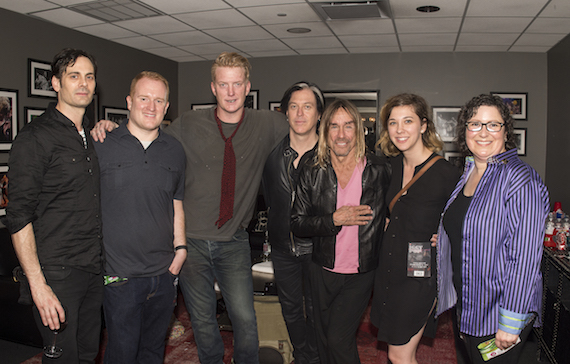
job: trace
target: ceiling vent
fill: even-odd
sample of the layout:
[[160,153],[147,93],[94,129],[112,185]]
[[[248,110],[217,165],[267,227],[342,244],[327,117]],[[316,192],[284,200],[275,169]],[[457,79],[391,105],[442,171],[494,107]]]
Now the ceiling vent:
[[390,18],[390,8],[387,0],[385,1],[369,1],[323,2],[311,2],[310,4],[321,18],[326,21],[329,20],[352,20],[359,19],[382,18]]
[[108,22],[112,22],[116,21],[138,19],[161,15],[163,15],[144,3],[132,0],[106,0],[102,1],[94,1],[71,6],[67,7],[69,9],[100,20]]

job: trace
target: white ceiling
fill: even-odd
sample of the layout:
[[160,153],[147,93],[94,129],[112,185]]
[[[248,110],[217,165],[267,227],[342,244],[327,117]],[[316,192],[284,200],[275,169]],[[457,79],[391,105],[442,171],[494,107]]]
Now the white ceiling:
[[[0,7],[38,18],[180,62],[214,59],[221,51],[237,51],[249,57],[332,54],[402,52],[546,52],[570,33],[570,0],[388,0],[392,19],[338,20],[322,21],[309,3],[326,0],[117,0],[109,1],[77,0],[0,0]],[[121,5],[125,1],[142,5],[159,14],[132,20],[105,21],[76,12],[70,8],[82,4],[98,3],[111,6]],[[438,13],[419,13],[416,8],[423,5],[434,5],[442,8]],[[287,29],[299,27],[310,28],[311,32],[304,34],[289,33]]]

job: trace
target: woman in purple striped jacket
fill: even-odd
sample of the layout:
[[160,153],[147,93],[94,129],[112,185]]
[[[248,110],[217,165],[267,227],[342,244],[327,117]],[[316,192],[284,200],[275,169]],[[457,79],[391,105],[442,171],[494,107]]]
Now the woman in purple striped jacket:
[[516,363],[525,341],[533,326],[541,324],[539,315],[542,293],[542,279],[540,268],[545,220],[549,210],[549,201],[547,189],[537,172],[518,157],[513,129],[513,121],[508,109],[500,98],[492,95],[481,95],[469,101],[460,111],[457,129],[458,147],[467,156],[464,172],[446,205],[440,224],[437,246],[438,282],[438,315],[455,305],[457,315],[456,326],[472,363],[484,363],[478,345],[494,338],[497,347],[508,351],[492,360],[496,363]]

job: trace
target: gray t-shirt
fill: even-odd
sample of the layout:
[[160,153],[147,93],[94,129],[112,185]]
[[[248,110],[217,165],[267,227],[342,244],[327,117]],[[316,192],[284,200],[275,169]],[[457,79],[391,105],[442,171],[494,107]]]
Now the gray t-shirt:
[[[198,239],[218,241],[229,241],[238,229],[247,227],[252,217],[265,161],[271,151],[288,132],[289,126],[284,115],[273,111],[246,109],[244,119],[232,142],[236,158],[236,178],[233,217],[219,229],[214,223],[218,220],[221,194],[221,181],[225,143],[220,134],[214,115],[214,109],[187,111],[164,130],[179,140],[184,148],[187,160],[184,204],[187,237]],[[229,137],[238,125],[221,122],[225,137]]]

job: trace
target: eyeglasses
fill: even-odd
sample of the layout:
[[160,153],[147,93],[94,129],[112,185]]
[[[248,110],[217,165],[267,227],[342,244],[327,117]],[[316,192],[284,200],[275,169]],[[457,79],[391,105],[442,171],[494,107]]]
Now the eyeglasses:
[[471,121],[473,122],[466,122],[467,129],[470,131],[475,132],[481,131],[483,126],[485,126],[488,132],[499,132],[502,128],[504,125],[504,123],[495,122],[483,123],[475,121]]

